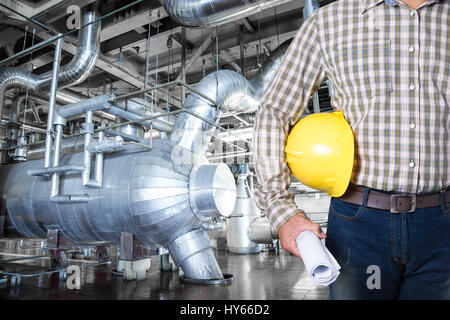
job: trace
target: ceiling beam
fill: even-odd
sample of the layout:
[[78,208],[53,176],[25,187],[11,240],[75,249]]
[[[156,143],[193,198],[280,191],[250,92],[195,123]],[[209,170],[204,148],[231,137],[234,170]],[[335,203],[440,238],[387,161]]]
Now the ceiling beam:
[[137,28],[151,24],[169,16],[166,11],[162,7],[151,10],[148,10],[134,14],[128,19],[123,20],[119,22],[109,25],[102,29],[100,38],[102,43],[103,42],[121,35],[127,32],[135,30]]
[[185,45],[188,54],[191,54],[194,48],[195,48],[194,44],[188,41],[182,36],[182,32],[178,32],[171,35],[169,36],[173,39],[181,46]]
[[252,26],[250,22],[247,18],[244,18],[239,20],[250,33],[254,33],[255,31],[254,27]]

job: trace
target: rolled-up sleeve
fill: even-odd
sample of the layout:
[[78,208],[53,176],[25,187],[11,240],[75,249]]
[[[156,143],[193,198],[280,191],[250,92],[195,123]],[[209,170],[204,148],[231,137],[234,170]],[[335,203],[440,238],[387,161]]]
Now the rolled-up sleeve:
[[277,71],[265,92],[256,115],[253,145],[255,168],[259,186],[255,192],[255,198],[257,205],[269,219],[275,232],[293,216],[303,212],[295,205],[293,194],[287,190],[291,182],[291,173],[286,161],[284,149],[289,130],[300,118],[311,96],[326,78],[326,74],[322,62],[316,22],[316,16],[314,13],[301,27],[295,36]]

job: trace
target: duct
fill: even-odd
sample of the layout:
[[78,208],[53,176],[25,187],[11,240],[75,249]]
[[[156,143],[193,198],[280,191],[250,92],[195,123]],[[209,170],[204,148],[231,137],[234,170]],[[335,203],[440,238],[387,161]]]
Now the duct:
[[32,89],[36,88],[37,76],[30,74],[22,69],[12,68],[4,68],[0,70],[0,119],[4,118],[3,117],[3,113],[4,97],[7,90],[16,87],[25,88],[27,87]]
[[[101,25],[99,21],[88,26],[79,31],[78,40],[79,45],[76,53],[72,60],[66,65],[60,68],[60,72],[58,76],[59,89],[78,84],[85,80],[92,71],[98,58],[100,45],[100,33]],[[41,75],[35,75],[21,69],[8,67],[0,70],[0,120],[3,115],[4,96],[7,90],[13,88],[28,88],[29,91],[40,94],[41,91],[48,91],[51,81],[51,71]],[[70,95],[66,92],[60,93],[58,91],[56,99],[61,103],[74,102],[74,95]],[[83,16],[83,24],[91,22],[96,18],[96,14],[93,10],[92,12],[85,12]]]
[[[203,98],[196,93],[192,93],[187,97],[183,108],[189,109],[206,119],[212,122],[216,122],[220,109],[227,110],[249,108],[254,105],[255,101],[253,100],[254,92],[248,81],[241,75],[233,71],[225,70],[219,70],[208,75],[199,82],[196,87],[197,91],[216,102],[218,108],[209,101]],[[199,153],[203,153],[205,141],[205,132],[211,128],[211,125],[196,117],[186,113],[181,113],[177,119],[174,125],[170,139],[183,148]]]
[[[255,100],[259,102],[263,96],[264,92],[272,78],[273,78],[278,68],[281,63],[284,56],[292,41],[290,38],[281,44],[274,50],[263,64],[261,68],[258,72],[250,81],[251,85],[255,91]],[[254,111],[252,109],[253,113],[257,109],[257,105]]]
[[[58,77],[58,88],[63,89],[69,86],[73,86],[79,84],[85,80],[93,70],[97,61],[100,51],[99,45],[100,43],[100,31],[101,27],[100,22],[96,22],[85,27],[79,31],[78,42],[79,43],[74,58],[67,64],[61,68]],[[51,77],[51,71],[50,71],[39,76],[37,87],[40,90],[46,88],[50,85]],[[83,13],[83,18],[82,25],[88,24],[95,20],[97,16],[95,10]]]
[[295,0],[231,0],[227,1],[219,0],[160,0],[161,4],[173,19],[180,24],[189,27],[213,27],[241,19],[248,16],[253,15],[277,6],[294,1]]
[[187,233],[173,241],[168,248],[174,261],[178,267],[182,268],[186,275],[190,275],[189,279],[218,279],[223,280],[224,278],[219,266],[214,256],[213,247],[206,231],[200,228]]
[[247,235],[250,240],[256,243],[261,244],[273,244],[275,240],[279,238],[276,233],[271,226],[270,222],[266,216],[260,216],[258,217],[254,217],[247,229]]
[[[251,113],[256,111],[263,94],[273,76],[281,62],[285,52],[290,45],[291,39],[283,43],[272,53],[270,57],[263,65],[259,73],[249,81],[241,75],[233,71],[227,70],[219,70],[208,75],[197,84],[196,90],[216,103],[218,108],[209,101],[196,93],[193,93],[188,96],[183,107],[193,111],[212,122],[216,121],[220,110],[233,113]],[[209,141],[204,141],[206,137],[205,132],[211,128],[211,125],[192,115],[183,113],[176,119],[170,139],[186,149],[199,153],[203,153],[204,145]]]

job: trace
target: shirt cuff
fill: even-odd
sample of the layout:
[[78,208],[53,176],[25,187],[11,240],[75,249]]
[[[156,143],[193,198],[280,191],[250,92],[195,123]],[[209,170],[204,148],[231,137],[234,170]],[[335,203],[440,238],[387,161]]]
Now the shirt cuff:
[[286,223],[289,219],[298,214],[306,215],[304,211],[300,209],[294,204],[286,204],[282,205],[277,205],[271,208],[268,208],[268,216],[274,232],[278,235],[278,231],[280,227]]

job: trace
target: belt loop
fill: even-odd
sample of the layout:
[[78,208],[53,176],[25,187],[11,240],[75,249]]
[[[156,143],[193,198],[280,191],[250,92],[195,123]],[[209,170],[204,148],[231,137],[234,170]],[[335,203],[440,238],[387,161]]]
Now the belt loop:
[[449,212],[448,205],[445,200],[446,200],[446,190],[442,190],[440,193],[440,201],[441,209],[443,210],[444,214],[445,215],[449,215]]
[[370,190],[370,188],[366,187],[364,189],[363,197],[362,206],[364,209],[367,208],[368,198]]

